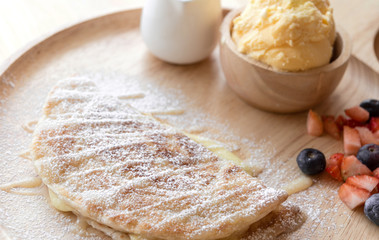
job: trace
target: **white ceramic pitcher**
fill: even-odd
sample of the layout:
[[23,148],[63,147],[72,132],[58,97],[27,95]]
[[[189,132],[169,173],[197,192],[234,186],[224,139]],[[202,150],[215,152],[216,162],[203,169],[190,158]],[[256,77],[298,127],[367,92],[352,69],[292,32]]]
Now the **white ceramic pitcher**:
[[221,21],[222,13],[220,0],[146,0],[142,14],[140,27],[142,36],[145,43],[149,49],[154,55],[163,60],[171,63],[180,64],[188,64],[197,62],[202,60],[209,56],[217,42],[219,25]]

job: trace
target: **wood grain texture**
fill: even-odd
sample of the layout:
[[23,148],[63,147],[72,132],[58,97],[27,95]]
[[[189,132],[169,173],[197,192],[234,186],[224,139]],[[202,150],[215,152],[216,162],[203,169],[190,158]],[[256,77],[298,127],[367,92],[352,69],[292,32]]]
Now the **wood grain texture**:
[[[138,7],[143,6],[144,0],[84,0],[80,1],[72,0],[60,0],[56,1],[42,0],[15,0],[11,1],[0,1],[0,63],[11,56],[15,52],[20,49],[28,43],[46,34],[51,33],[65,26],[109,12]],[[345,0],[330,0],[331,4],[334,9],[335,18],[337,23],[347,30],[354,42],[353,49],[353,54],[360,60],[372,68],[379,73],[379,62],[378,58],[375,54],[374,48],[379,49],[379,41],[374,43],[375,36],[379,34],[379,1],[375,0],[368,0],[364,1],[356,0],[350,0],[347,4]],[[236,8],[245,5],[248,0],[222,0],[223,6]]]
[[[278,115],[261,111],[247,105],[229,88],[221,71],[217,50],[208,60],[189,66],[177,66],[164,63],[151,56],[141,40],[138,27],[140,11],[118,13],[86,22],[62,31],[37,45],[27,52],[21,51],[11,66],[4,65],[0,72],[0,152],[1,184],[35,174],[30,162],[21,158],[16,155],[27,148],[31,140],[31,136],[22,130],[21,125],[40,116],[41,106],[51,87],[60,79],[74,75],[90,75],[101,76],[100,81],[105,89],[122,92],[127,91],[127,85],[131,82],[149,86],[163,96],[170,90],[180,93],[181,98],[172,100],[173,105],[178,101],[185,105],[188,113],[184,118],[202,121],[210,119],[216,124],[205,124],[211,132],[221,140],[227,141],[229,134],[248,140],[257,160],[267,161],[266,170],[259,176],[269,185],[279,187],[285,184],[299,174],[295,159],[298,152],[305,147],[313,147],[323,150],[326,156],[342,150],[342,143],[327,136],[314,138],[305,134],[306,113]],[[291,196],[289,200],[298,204],[309,216],[304,226],[295,233],[282,237],[286,239],[377,239],[379,229],[364,216],[361,207],[351,212],[338,200],[337,192],[339,184],[333,181],[325,173],[314,177],[315,184],[308,190]],[[49,207],[45,197],[38,196],[30,197],[8,194],[0,191],[0,222],[9,236],[21,239],[51,239],[52,234],[58,239],[78,239],[74,229],[77,224],[71,216],[59,213]],[[352,57],[344,77],[334,93],[317,107],[316,111],[323,114],[342,114],[344,108],[354,105],[367,98],[377,98],[379,94],[379,75],[357,57]],[[94,231],[95,239],[108,239]],[[204,115],[190,115],[199,111]],[[226,133],[220,126],[228,126]],[[42,194],[46,194],[45,190],[41,188]]]
[[[27,148],[31,138],[19,127],[23,123],[39,117],[42,104],[49,90],[59,79],[75,75],[88,75],[95,74],[102,76],[103,87],[113,91],[126,91],[125,85],[134,78],[146,86],[151,85],[163,92],[167,89],[175,89],[183,97],[182,102],[187,104],[187,112],[200,111],[216,122],[229,127],[227,135],[215,126],[208,125],[208,131],[214,131],[221,140],[231,134],[248,139],[259,153],[256,157],[261,158],[270,154],[273,148],[273,156],[265,160],[271,162],[260,176],[270,185],[279,187],[278,179],[285,183],[300,173],[294,160],[298,152],[305,147],[315,147],[323,150],[327,156],[337,151],[341,151],[341,143],[327,136],[316,139],[305,134],[305,123],[306,113],[279,115],[260,111],[244,104],[227,85],[220,68],[217,51],[207,60],[197,64],[186,66],[177,66],[164,63],[151,56],[141,40],[138,28],[140,11],[128,11],[114,14],[79,24],[50,37],[27,52],[1,74],[1,108],[0,125],[1,141],[0,162],[6,171],[1,177],[1,181],[5,182],[15,178],[14,174],[30,176],[33,171],[31,164],[13,154]],[[305,192],[292,195],[290,200],[296,202],[303,210],[308,211],[309,219],[299,231],[288,236],[288,239],[340,239],[344,237],[374,239],[379,233],[378,228],[367,220],[360,209],[349,211],[336,196],[338,185],[325,174],[314,178],[316,184]],[[345,107],[353,105],[368,97],[375,97],[379,95],[379,75],[353,57],[341,83],[332,95],[316,108],[319,113],[330,114],[340,114]],[[11,214],[23,227],[22,231],[31,234],[43,234],[33,229],[41,221],[58,235],[62,230],[75,225],[73,221],[56,219],[56,213],[41,199],[29,200],[25,202],[23,197],[0,192],[3,201],[0,207]],[[9,234],[14,235],[21,234],[4,215],[0,223],[10,229]],[[36,205],[40,214],[37,221],[31,221],[35,216],[34,210]],[[74,239],[76,234],[70,231],[68,234]],[[9,207],[6,202],[18,203]],[[260,144],[261,139],[266,139],[266,144]],[[304,205],[304,202],[312,202],[311,206]],[[115,73],[122,79],[114,79]],[[17,213],[17,209],[23,209],[22,213]],[[196,115],[186,117],[197,119]],[[320,212],[315,218],[314,213]],[[35,206],[30,206],[31,201]]]
[[[69,25],[104,14],[143,6],[145,0],[83,0],[79,1],[73,0],[60,0],[56,1],[42,0],[15,0],[13,1],[0,1],[0,63],[4,61],[8,58],[15,52],[25,46],[30,42],[44,35],[55,32],[57,30]],[[246,0],[222,0],[223,7],[238,7],[244,5]]]
[[343,0],[331,0],[332,7],[334,8],[334,11],[336,22],[347,30],[351,36],[353,41],[353,54],[360,60],[369,66],[379,74],[379,57],[375,53],[375,48],[379,50],[379,42],[374,42],[375,37],[379,35],[379,1],[375,0],[364,1],[354,0],[345,1]]

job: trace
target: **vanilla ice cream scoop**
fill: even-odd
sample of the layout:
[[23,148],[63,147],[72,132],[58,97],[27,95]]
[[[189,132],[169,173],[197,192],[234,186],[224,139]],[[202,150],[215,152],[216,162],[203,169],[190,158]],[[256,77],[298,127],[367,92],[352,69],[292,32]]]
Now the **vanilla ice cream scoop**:
[[240,52],[269,65],[276,69],[287,71],[303,71],[312,68],[328,64],[332,55],[335,36],[335,26],[333,18],[333,12],[328,0],[250,0],[247,6],[240,15],[233,20],[232,38]]

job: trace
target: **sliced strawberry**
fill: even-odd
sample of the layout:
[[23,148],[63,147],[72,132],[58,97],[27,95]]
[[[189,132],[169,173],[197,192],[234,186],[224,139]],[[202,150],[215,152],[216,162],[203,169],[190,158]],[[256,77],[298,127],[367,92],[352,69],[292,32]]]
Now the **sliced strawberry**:
[[350,117],[354,120],[358,122],[365,122],[369,119],[370,115],[368,111],[365,109],[359,106],[355,106],[351,108],[345,110],[345,114]]
[[353,209],[363,204],[370,196],[370,192],[364,189],[359,188],[346,183],[342,184],[338,192],[338,194],[340,198],[345,205],[351,209]]
[[363,127],[357,127],[355,128],[358,132],[360,137],[361,143],[362,146],[367,144],[372,143],[379,144],[379,139],[377,139],[375,135],[367,128]]
[[350,126],[348,127],[354,128],[359,126],[360,127],[368,127],[368,124],[356,121],[357,120],[349,119],[345,119],[345,123],[344,121],[345,126]]
[[369,128],[373,133],[379,130],[379,117],[371,117],[369,123]]
[[330,176],[338,181],[343,182],[343,178],[342,177],[340,168],[336,165],[329,165],[331,166],[326,166],[325,171],[329,173]]
[[329,165],[338,165],[336,166],[341,167],[341,164],[344,158],[344,154],[342,153],[336,153],[332,155],[326,160],[328,166]]
[[379,168],[376,168],[373,172],[373,176],[374,176],[379,179]]
[[346,179],[352,176],[359,175],[367,175],[372,176],[373,174],[369,168],[365,165],[360,162],[354,155],[350,155],[352,156],[345,157],[342,162],[341,165],[341,173],[344,180],[346,181]]
[[346,120],[344,116],[340,115],[336,118],[335,122],[341,132],[343,130],[343,126],[345,125]]
[[[379,178],[379,168],[375,169],[373,172],[373,176],[377,178],[378,180]],[[379,188],[379,182],[376,187],[376,192],[378,192]]]
[[379,183],[379,179],[375,177],[366,175],[355,175],[357,176],[352,176],[347,179],[346,182],[346,183],[354,186],[359,188],[367,190],[368,192],[372,192]]
[[343,137],[344,147],[344,151],[346,155],[356,155],[361,146],[360,136],[357,130],[353,128],[347,127],[349,126],[344,126],[343,131]]
[[337,125],[335,121],[334,116],[327,115],[329,116],[322,116],[323,124],[324,129],[326,133],[327,133],[334,138],[338,140],[339,139],[341,138],[341,131]]
[[340,169],[344,156],[342,153],[335,153],[326,160],[326,166],[325,171],[329,173],[331,176],[333,178],[337,180],[342,182],[343,181],[341,173],[341,169]]
[[321,136],[323,132],[323,124],[320,115],[310,109],[308,113],[307,122],[307,131],[309,135],[316,136]]

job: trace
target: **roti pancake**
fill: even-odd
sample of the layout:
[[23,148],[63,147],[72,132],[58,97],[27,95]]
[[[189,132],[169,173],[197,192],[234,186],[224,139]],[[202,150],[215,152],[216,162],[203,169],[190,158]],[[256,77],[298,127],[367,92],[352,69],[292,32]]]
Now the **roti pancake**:
[[49,95],[45,105],[43,115],[37,125],[33,136],[32,149],[32,157],[38,173],[44,182],[58,197],[77,214],[118,231],[135,234],[148,239],[221,239],[247,230],[249,226],[266,216],[288,197],[286,192],[265,187],[261,181],[248,175],[243,169],[220,158],[215,154],[174,128],[160,123],[150,116],[146,116],[114,96],[100,93],[93,82],[78,78],[59,82]]
[[[303,224],[306,219],[306,217],[300,210],[296,205],[288,204],[284,203],[276,209],[259,221],[253,224],[249,227],[248,231],[244,233],[240,240],[270,240],[277,239],[282,234],[290,233],[298,229]],[[284,235],[283,239],[286,239]]]
[[[294,231],[300,227],[305,220],[305,216],[300,210],[297,206],[290,204],[283,204],[263,218],[257,222],[251,225],[247,231],[240,236],[229,237],[221,240],[270,240],[277,239],[281,234],[290,233]],[[101,231],[112,238],[114,240],[150,240],[149,238],[145,238],[138,235],[128,234],[120,232],[89,219],[84,219],[90,226]],[[284,239],[286,239],[284,235]]]

